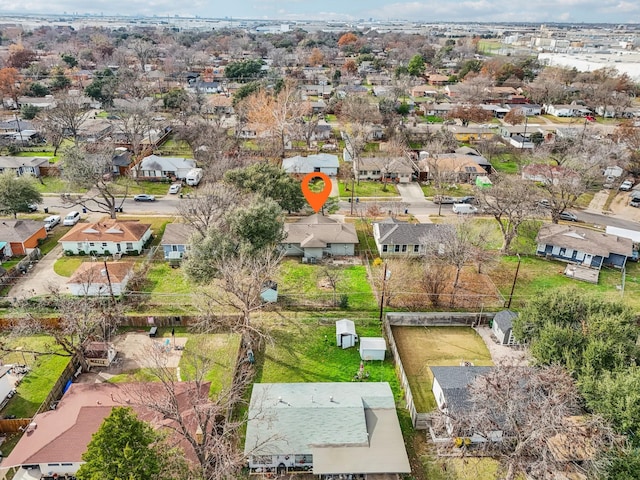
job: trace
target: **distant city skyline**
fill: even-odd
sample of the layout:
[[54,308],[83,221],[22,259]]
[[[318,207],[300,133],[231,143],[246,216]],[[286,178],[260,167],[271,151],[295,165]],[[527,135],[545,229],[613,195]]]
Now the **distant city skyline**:
[[33,14],[94,14],[136,16],[195,16],[215,18],[227,17],[291,21],[296,20],[334,20],[351,21],[372,19],[382,21],[394,19],[430,22],[463,22],[608,23],[616,24],[629,23],[640,23],[640,2],[624,0],[552,0],[496,2],[485,0],[437,0],[394,2],[382,0],[353,1],[337,0],[325,0],[318,2],[299,0],[238,0],[231,2],[212,2],[208,0],[193,0],[189,2],[176,2],[172,0],[92,0],[28,0],[24,2],[11,2],[7,0],[0,2],[0,15]]

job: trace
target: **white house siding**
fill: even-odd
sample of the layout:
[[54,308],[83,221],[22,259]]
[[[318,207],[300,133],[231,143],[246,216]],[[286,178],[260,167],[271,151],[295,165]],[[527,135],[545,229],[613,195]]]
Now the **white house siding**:
[[316,258],[321,259],[323,256],[324,249],[320,247],[321,248],[305,248],[304,251],[304,257],[307,258]]
[[[151,235],[151,229],[148,229],[139,241],[127,242],[102,242],[98,241],[68,242],[61,242],[63,251],[70,251],[74,254],[79,254],[82,250],[85,254],[89,254],[89,252],[94,251],[99,255],[107,252],[112,255],[118,252],[125,253],[134,250],[141,252],[145,244]],[[120,249],[117,248],[119,244]]]
[[339,243],[335,244],[331,244],[328,254],[329,252],[333,256],[353,256],[355,253],[355,248],[354,244],[346,244]]
[[445,398],[444,393],[442,389],[437,380],[438,379],[434,379],[433,384],[432,391],[433,393],[439,409],[442,410],[445,402]]

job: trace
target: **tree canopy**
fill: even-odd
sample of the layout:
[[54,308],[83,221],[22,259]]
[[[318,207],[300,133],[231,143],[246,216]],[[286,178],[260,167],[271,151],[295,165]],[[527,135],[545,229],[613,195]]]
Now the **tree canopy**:
[[131,408],[115,407],[94,435],[83,456],[84,463],[75,475],[80,480],[156,480],[161,470],[160,453],[152,447],[160,438],[148,424],[138,419]]
[[257,79],[261,76],[262,68],[262,62],[259,60],[245,60],[247,61],[232,62],[227,65],[225,69],[225,75],[228,79],[238,81],[249,81]]
[[10,214],[16,217],[18,212],[25,212],[29,211],[29,204],[42,203],[42,196],[36,186],[34,179],[27,175],[18,177],[12,172],[6,172],[0,176],[0,211],[6,214]]
[[258,193],[264,197],[273,199],[279,204],[282,209],[290,212],[299,210],[306,204],[300,187],[300,183],[287,174],[282,168],[266,162],[252,164],[248,167],[230,170],[226,172],[224,177],[226,181],[240,189],[240,190]]

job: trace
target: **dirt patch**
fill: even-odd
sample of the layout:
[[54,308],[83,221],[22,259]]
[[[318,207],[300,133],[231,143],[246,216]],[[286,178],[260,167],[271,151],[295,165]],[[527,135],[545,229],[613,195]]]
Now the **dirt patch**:
[[177,368],[187,341],[186,337],[149,338],[147,331],[141,332],[131,332],[118,336],[112,340],[117,352],[116,360],[108,367],[95,367],[90,371],[79,376],[78,381],[82,383],[99,383],[107,381],[115,375],[153,367],[152,353],[155,349],[164,353],[162,358],[168,368]]
[[489,327],[482,326],[474,328],[474,329],[483,339],[490,353],[494,364],[513,366],[525,366],[529,364],[530,358],[524,348],[517,346],[512,347],[499,344],[496,338],[492,333]]

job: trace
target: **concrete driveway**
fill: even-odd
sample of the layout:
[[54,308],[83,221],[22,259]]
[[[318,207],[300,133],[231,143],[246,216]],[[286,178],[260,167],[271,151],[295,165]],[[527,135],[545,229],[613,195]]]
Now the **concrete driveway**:
[[416,183],[401,183],[395,184],[402,198],[402,202],[409,203],[407,204],[426,203],[428,201],[424,198],[424,194],[420,186]]
[[27,274],[23,275],[14,285],[6,296],[10,299],[25,299],[35,296],[49,294],[52,286],[59,289],[60,293],[68,293],[66,285],[68,278],[61,276],[54,272],[53,267],[56,260],[61,257],[63,253],[61,244],[57,246],[36,263],[32,267]]

